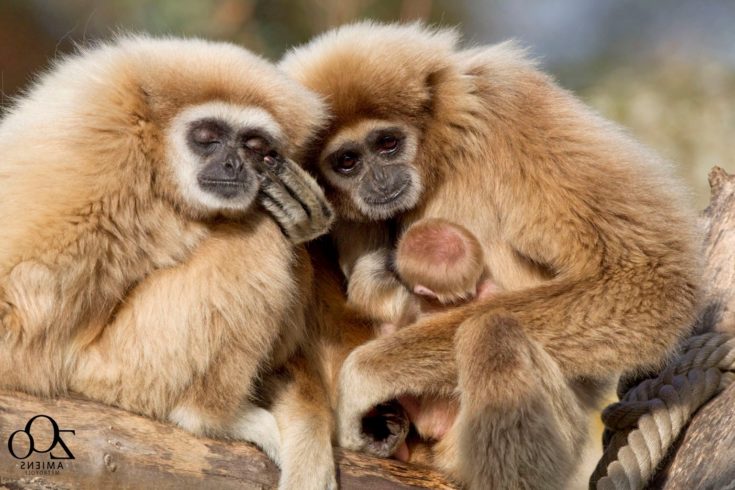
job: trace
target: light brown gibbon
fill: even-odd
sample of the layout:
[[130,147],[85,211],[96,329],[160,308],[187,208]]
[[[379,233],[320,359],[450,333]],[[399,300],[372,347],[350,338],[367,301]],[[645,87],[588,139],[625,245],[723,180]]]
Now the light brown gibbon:
[[482,248],[477,238],[464,228],[448,221],[435,218],[428,218],[412,224],[401,236],[396,247],[395,267],[399,278],[409,289],[419,296],[432,299],[443,305],[465,302],[476,297],[481,286],[481,279],[485,272]]
[[375,406],[406,395],[460,397],[460,413],[433,450],[433,463],[470,488],[565,488],[573,475],[586,439],[587,413],[599,403],[600,394],[620,373],[658,366],[672,351],[695,317],[699,280],[695,220],[670,169],[658,157],[554,83],[512,43],[461,49],[455,31],[408,25],[361,23],[333,30],[288,53],[280,65],[294,79],[325,97],[333,116],[307,167],[320,179],[340,221],[333,235],[348,277],[356,259],[373,252],[371,239],[362,239],[360,229],[395,223],[397,234],[421,218],[442,218],[467,228],[482,244],[484,263],[501,291],[481,300],[423,317],[413,324],[359,346],[346,357],[339,376],[337,425],[340,444],[348,448],[372,450],[361,421]]
[[[302,242],[327,231],[332,212],[316,182],[288,158],[298,153],[326,116],[319,98],[281,74],[272,64],[234,45],[196,40],[123,37],[61,60],[19,100],[0,125],[0,386],[50,397],[71,392],[176,424],[193,433],[253,441],[282,467],[280,488],[320,490],[336,486],[331,443],[332,425],[326,389],[309,355],[307,323],[313,291],[313,272]],[[267,405],[258,387],[269,392]]]
[[351,304],[364,314],[384,321],[382,333],[390,333],[417,320],[420,316],[479,298],[484,298],[497,291],[497,287],[486,270],[482,248],[477,238],[463,227],[440,218],[426,218],[413,223],[401,236],[394,246],[389,227],[380,227],[370,224],[359,227],[354,223],[348,225],[351,233],[356,233],[360,240],[371,242],[371,251],[353,258],[351,252],[362,249],[342,240],[338,254],[344,274],[349,277],[348,296]]

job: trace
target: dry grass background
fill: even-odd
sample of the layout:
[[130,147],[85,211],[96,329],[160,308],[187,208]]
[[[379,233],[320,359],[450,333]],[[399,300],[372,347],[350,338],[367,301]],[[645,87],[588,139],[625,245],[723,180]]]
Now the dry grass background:
[[703,209],[709,201],[709,188],[706,176],[712,166],[717,165],[735,173],[735,141],[735,72],[722,65],[704,62],[699,66],[684,65],[674,62],[662,65],[639,69],[634,73],[629,70],[615,70],[581,94],[587,101],[608,117],[619,122],[628,128],[631,133],[661,153],[673,162],[678,172],[689,184],[693,191],[693,200],[698,209]]
[[[470,42],[491,42],[513,37],[530,47],[550,72],[558,75],[563,85],[571,87],[600,112],[630,129],[633,134],[671,160],[693,190],[693,205],[702,208],[708,201],[707,171],[715,164],[735,173],[735,152],[730,145],[735,139],[735,36],[718,35],[717,26],[735,25],[735,2],[724,0],[669,0],[665,4],[630,0],[561,0],[552,4],[532,0],[70,0],[0,0],[0,108],[52,58],[73,49],[75,43],[84,43],[123,30],[194,35],[231,40],[276,59],[289,47],[333,26],[359,19],[369,18],[387,21],[420,19],[433,23],[460,27]],[[566,54],[588,44],[593,47],[575,59]],[[732,39],[732,49],[721,50]]]

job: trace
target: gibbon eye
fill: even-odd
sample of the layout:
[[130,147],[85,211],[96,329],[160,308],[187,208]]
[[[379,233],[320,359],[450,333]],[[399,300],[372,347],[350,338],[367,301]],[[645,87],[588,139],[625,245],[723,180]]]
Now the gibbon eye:
[[282,158],[279,153],[274,150],[270,150],[264,157],[264,162],[269,168],[273,169],[277,169],[280,162],[282,162]]
[[191,134],[192,140],[197,144],[203,146],[208,146],[220,143],[220,134],[212,129],[211,128],[202,126],[194,129]]
[[250,136],[245,139],[244,144],[245,147],[257,153],[263,154],[268,153],[270,149],[267,141],[263,138],[259,136]]
[[349,151],[344,153],[337,157],[334,167],[335,171],[344,174],[349,174],[353,172],[358,166],[359,162],[359,155],[354,152]]
[[386,153],[390,153],[396,150],[398,146],[398,140],[395,136],[389,135],[385,135],[378,140],[378,148],[381,152]]

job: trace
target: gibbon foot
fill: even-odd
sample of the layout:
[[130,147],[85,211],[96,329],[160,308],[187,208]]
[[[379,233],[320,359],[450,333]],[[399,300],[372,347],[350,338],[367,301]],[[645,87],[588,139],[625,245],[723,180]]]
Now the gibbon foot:
[[382,457],[388,457],[394,454],[399,447],[405,440],[408,434],[410,425],[408,416],[402,406],[395,400],[378,405],[365,415],[362,420],[362,436],[365,440],[365,450],[371,454]]

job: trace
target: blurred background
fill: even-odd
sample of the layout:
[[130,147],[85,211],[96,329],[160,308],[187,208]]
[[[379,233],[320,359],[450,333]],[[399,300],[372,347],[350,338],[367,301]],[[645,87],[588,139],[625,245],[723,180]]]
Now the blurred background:
[[735,142],[735,1],[731,0],[527,0],[147,0],[0,0],[0,105],[4,108],[53,57],[73,50],[75,45],[106,37],[119,30],[199,36],[234,41],[276,60],[285,50],[329,28],[357,19],[402,20],[422,19],[441,25],[458,26],[469,43],[488,43],[514,38],[528,46],[547,71],[555,75],[563,86],[573,90],[603,114],[629,128],[633,134],[674,162],[693,190],[693,204],[702,209],[708,200],[707,172],[715,164],[735,173],[735,151],[728,145]]

